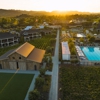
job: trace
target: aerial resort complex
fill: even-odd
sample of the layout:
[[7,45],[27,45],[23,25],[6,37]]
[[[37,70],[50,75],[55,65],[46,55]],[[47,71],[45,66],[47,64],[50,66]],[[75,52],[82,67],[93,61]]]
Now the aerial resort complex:
[[[0,100],[100,100],[100,42],[100,14],[93,14],[86,12],[87,13],[72,12],[47,12],[42,11],[42,12],[29,11],[11,10],[4,10],[0,9],[0,66]],[[9,15],[9,11],[13,15],[11,16]],[[69,2],[64,4],[67,8],[66,4],[69,4]],[[3,11],[3,16],[1,13]],[[71,13],[76,13],[72,15]],[[29,5],[29,1],[27,4]],[[62,4],[60,1],[60,5]],[[8,12],[7,14],[4,12]],[[79,7],[79,2],[78,5]]]

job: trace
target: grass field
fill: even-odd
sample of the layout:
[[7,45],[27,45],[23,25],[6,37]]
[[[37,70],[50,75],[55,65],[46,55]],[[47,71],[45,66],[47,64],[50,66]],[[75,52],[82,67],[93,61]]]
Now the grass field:
[[59,94],[61,98],[61,100],[100,100],[100,67],[63,67],[63,65],[61,69],[60,67],[60,88],[62,88],[60,93]]
[[0,100],[24,100],[25,97],[31,82],[33,77],[33,75],[29,74],[14,74],[0,73]]

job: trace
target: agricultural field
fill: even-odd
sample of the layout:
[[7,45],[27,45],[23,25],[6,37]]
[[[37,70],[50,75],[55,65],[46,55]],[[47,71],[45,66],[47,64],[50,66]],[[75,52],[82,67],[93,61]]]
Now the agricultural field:
[[51,40],[56,38],[56,34],[55,36],[51,35],[46,35],[41,38],[37,38],[33,40],[29,41],[29,43],[33,44],[36,48],[38,48],[46,50],[46,47],[51,46],[55,46],[53,45],[54,43],[53,44]]
[[24,100],[25,97],[29,87],[34,75],[28,74],[12,74],[4,73],[0,73],[0,81],[1,79],[0,84],[0,100]]
[[63,66],[60,68],[59,79],[59,98],[61,98],[61,100],[100,100],[100,67],[71,67]]

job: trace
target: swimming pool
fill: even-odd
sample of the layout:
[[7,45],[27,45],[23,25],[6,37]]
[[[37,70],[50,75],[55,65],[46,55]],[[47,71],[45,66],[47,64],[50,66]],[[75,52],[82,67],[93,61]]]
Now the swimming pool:
[[80,47],[83,52],[89,61],[100,61],[100,47]]

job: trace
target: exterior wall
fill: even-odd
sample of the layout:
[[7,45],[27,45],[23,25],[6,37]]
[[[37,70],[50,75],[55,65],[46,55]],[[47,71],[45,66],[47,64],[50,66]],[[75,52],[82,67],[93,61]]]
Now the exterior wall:
[[62,58],[64,60],[70,60],[70,54],[64,55],[63,53]]
[[36,70],[39,70],[40,68],[40,64],[35,62],[30,61],[28,62],[27,63],[27,70],[35,70],[35,67],[34,67],[36,64]]
[[[22,70],[26,70],[26,63],[24,62],[19,62],[11,61],[13,62],[9,62],[10,68],[10,69],[17,70],[17,69]],[[17,64],[18,62],[18,66]]]
[[0,63],[2,67],[2,69],[10,69],[9,63],[7,59],[5,60],[0,61]]
[[[9,61],[10,69],[15,69],[16,71],[18,67],[19,69],[20,70],[26,70],[26,58],[20,55],[21,54],[14,53],[9,56]],[[17,64],[18,62],[18,66]],[[21,58],[21,59],[20,60],[20,58]]]
[[18,62],[19,71],[20,70],[26,70],[26,63],[24,62]]
[[19,43],[19,40],[17,36],[17,38],[13,37],[8,38],[0,39],[0,47],[4,47],[14,45]]
[[[9,56],[9,61],[18,61],[16,62],[21,61],[26,61],[26,58],[17,53],[14,53]],[[15,59],[13,59],[14,56]],[[18,58],[21,57],[21,59]]]
[[[2,64],[2,69],[6,69],[17,70],[17,69],[22,70],[39,70],[41,66],[39,65],[41,64],[31,61],[29,61],[24,57],[16,53],[14,53],[10,55],[7,60],[4,60],[0,61],[1,66]],[[21,57],[21,59],[18,58]]]
[[17,66],[16,62],[9,62],[10,69],[15,70],[17,70]]

